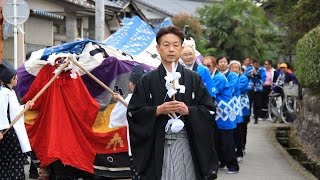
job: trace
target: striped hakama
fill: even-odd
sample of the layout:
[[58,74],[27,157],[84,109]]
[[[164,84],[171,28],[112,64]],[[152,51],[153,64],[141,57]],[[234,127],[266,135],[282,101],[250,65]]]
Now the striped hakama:
[[175,133],[167,134],[165,136],[164,151],[164,155],[162,171],[162,176],[161,180],[196,180],[196,177],[193,163],[189,144],[186,131],[183,130],[178,133]]

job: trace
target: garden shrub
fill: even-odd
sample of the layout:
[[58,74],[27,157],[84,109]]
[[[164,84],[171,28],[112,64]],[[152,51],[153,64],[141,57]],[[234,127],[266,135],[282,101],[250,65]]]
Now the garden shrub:
[[295,67],[295,73],[298,79],[300,84],[304,87],[312,88],[316,88],[320,87],[320,26],[318,26],[303,36],[298,42],[296,46],[296,58],[294,63]]

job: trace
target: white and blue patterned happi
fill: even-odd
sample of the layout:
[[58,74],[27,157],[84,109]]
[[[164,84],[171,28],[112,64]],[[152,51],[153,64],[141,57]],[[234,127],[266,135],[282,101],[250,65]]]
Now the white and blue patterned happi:
[[240,100],[240,96],[235,96],[233,97],[234,109],[237,115],[242,115],[242,110]]
[[243,116],[251,115],[250,114],[250,104],[249,99],[247,94],[242,94],[240,100],[242,110]]
[[233,106],[233,102],[232,100],[227,103],[224,101],[220,101],[217,106],[216,119],[216,120],[221,119],[224,121],[230,120],[231,121],[235,121],[236,119],[236,112],[234,110]]

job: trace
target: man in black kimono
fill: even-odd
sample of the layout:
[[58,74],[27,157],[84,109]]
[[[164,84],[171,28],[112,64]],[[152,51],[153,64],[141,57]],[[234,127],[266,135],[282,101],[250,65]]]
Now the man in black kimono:
[[[157,49],[161,57],[161,64],[157,69],[150,72],[143,76],[137,84],[128,107],[127,116],[129,125],[130,141],[133,157],[133,163],[132,167],[133,179],[154,180],[196,180],[215,179],[217,175],[218,162],[214,146],[214,133],[215,119],[211,112],[215,110],[214,104],[199,75],[196,73],[183,67],[178,62],[182,49],[182,45],[184,38],[183,32],[175,26],[171,26],[163,28],[158,31],[156,39],[157,43]],[[177,79],[176,88],[180,90],[174,96],[169,92],[168,80],[164,78],[171,75],[175,72],[180,73],[181,77]],[[173,128],[174,124],[169,124],[169,119],[178,119],[179,125],[184,124],[183,128],[179,130]],[[190,158],[184,158],[190,156]]]

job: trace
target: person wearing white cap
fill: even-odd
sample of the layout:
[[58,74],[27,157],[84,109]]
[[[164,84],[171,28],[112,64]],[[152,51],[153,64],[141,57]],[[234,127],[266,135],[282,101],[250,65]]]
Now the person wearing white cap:
[[[244,153],[243,153],[246,141],[247,127],[248,122],[250,121],[248,107],[249,109],[249,100],[247,95],[246,94],[246,89],[248,85],[248,78],[242,74],[240,72],[241,67],[241,63],[239,61],[233,60],[231,60],[229,65],[229,69],[237,74],[238,76],[239,81],[238,85],[235,90],[234,95],[234,101],[238,105],[235,105],[239,111],[238,110],[237,123],[237,127],[235,131],[235,134],[236,154],[238,162],[242,161],[242,160]],[[247,108],[247,111],[242,111]]]

